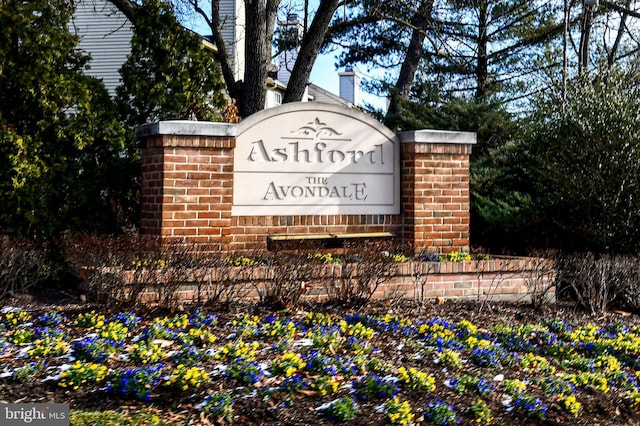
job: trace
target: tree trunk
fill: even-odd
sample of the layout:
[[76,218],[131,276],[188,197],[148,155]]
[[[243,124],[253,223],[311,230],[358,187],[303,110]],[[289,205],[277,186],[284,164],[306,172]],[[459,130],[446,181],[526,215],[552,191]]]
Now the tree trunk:
[[[607,60],[608,67],[612,68],[616,60],[617,53],[623,36],[626,29],[626,21],[629,14],[623,11],[622,14],[616,38],[614,44],[611,49],[608,55]],[[629,0],[626,3],[626,9],[629,9],[631,5],[631,1]]]
[[487,0],[481,0],[479,7],[478,25],[477,48],[476,80],[477,84],[476,93],[476,100],[481,100],[485,98],[487,94],[488,70],[488,56],[487,52],[488,38],[488,23]]
[[394,95],[391,98],[387,116],[393,117],[399,113],[399,99],[408,99],[412,88],[418,66],[423,54],[423,45],[428,24],[428,19],[430,19],[433,7],[433,0],[426,0],[421,2],[417,13],[412,19],[411,24],[413,28],[410,42],[396,82]]
[[277,10],[280,0],[245,0],[246,15],[245,24],[245,65],[244,80],[241,88],[242,94],[239,101],[240,116],[245,117],[262,110],[265,108],[267,87],[268,69],[271,62],[271,45],[273,38]]
[[245,68],[243,84],[243,95],[238,101],[238,105],[241,117],[245,117],[265,108],[266,94],[267,63],[265,52],[267,48],[265,39],[266,35],[266,9],[265,2],[261,0],[246,0],[245,39]]
[[568,70],[568,51],[569,31],[570,9],[569,0],[564,0],[563,19],[563,50],[562,73],[562,111],[564,112],[565,107],[566,103],[567,92]]
[[588,68],[589,56],[589,47],[592,23],[593,7],[592,5],[587,5],[583,3],[583,13],[581,27],[581,34],[579,50],[579,62],[578,64],[579,74],[586,72]]
[[313,20],[309,29],[305,34],[285,92],[283,103],[301,101],[304,94],[314,64],[320,50],[333,15],[339,4],[339,0],[321,0]]

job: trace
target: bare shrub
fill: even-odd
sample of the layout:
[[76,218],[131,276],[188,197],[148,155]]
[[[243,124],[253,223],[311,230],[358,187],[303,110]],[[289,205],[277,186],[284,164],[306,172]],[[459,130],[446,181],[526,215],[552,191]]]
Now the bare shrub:
[[418,309],[423,309],[427,306],[426,287],[429,280],[429,275],[435,272],[435,265],[441,260],[437,254],[429,253],[423,253],[417,256],[417,261],[411,262],[411,277],[413,285],[413,301]]
[[23,293],[44,280],[52,277],[58,269],[55,265],[47,259],[45,248],[38,246],[34,243],[5,236],[0,236],[0,301],[19,293]]
[[166,263],[162,258],[162,252],[159,238],[135,235],[110,236],[82,235],[67,235],[61,241],[65,259],[80,277],[84,279],[84,288],[96,303],[103,304],[114,309],[134,308],[140,303],[143,292],[162,281],[162,277],[159,273]]
[[529,268],[525,271],[519,272],[525,275],[525,282],[528,288],[531,299],[531,302],[534,307],[541,307],[548,303],[551,299],[550,292],[556,288],[556,274],[553,260],[555,256],[553,252],[544,252],[534,253],[529,257],[528,262]]
[[[491,310],[491,301],[497,297],[499,288],[506,282],[512,279],[523,279],[528,291],[531,304],[536,307],[540,307],[555,299],[549,295],[556,287],[556,272],[554,262],[543,253],[539,253],[526,258],[512,257],[496,257],[480,256],[476,262],[476,273],[478,281],[478,288],[479,314],[486,306]],[[491,276],[490,284],[481,288],[480,283],[486,280],[487,275]]]
[[193,303],[200,306],[205,305],[218,305],[226,303],[230,290],[229,282],[230,282],[229,276],[230,264],[227,258],[220,256],[219,253],[212,253],[207,258],[205,262],[199,262],[197,266],[201,271],[198,275],[201,279],[194,282],[196,286]]
[[134,308],[142,303],[160,308],[173,310],[182,307],[188,298],[192,304],[227,304],[244,299],[251,291],[253,260],[247,265],[240,266],[233,261],[233,257],[226,256],[202,244],[185,243],[182,239],[166,239],[132,234],[120,236],[65,236],[63,245],[65,257],[75,272],[85,280],[84,287],[95,302],[117,309]]
[[263,280],[257,280],[255,283],[261,303],[278,308],[289,308],[298,304],[303,296],[327,277],[327,268],[326,262],[322,255],[316,256],[305,249],[292,249],[290,245],[284,249],[277,250],[268,258],[269,271],[270,275]]
[[635,268],[630,271],[630,279],[626,283],[623,289],[622,294],[622,298],[625,308],[629,309],[636,312],[636,313],[640,312],[640,264],[638,264],[638,259],[634,259],[636,262]]
[[363,306],[370,301],[380,285],[388,281],[395,275],[398,265],[394,257],[394,246],[392,242],[386,241],[374,241],[360,240],[345,244],[344,253],[345,263],[340,270],[340,274],[328,287],[328,299],[347,306]]
[[640,305],[638,304],[640,292],[638,287],[640,282],[640,260],[635,257],[623,255],[611,256],[609,260],[613,263],[612,268],[611,279],[616,292],[616,297],[608,307],[612,309],[617,302],[621,307],[636,310]]
[[[479,302],[478,313],[482,312],[486,306],[491,309],[490,301],[495,297],[497,290],[505,280],[516,275],[518,269],[514,267],[514,259],[508,258],[494,259],[482,258],[477,261],[475,269],[478,282],[478,286],[477,301]],[[483,295],[480,283],[484,281],[485,274],[493,275],[489,284],[485,288]],[[488,271],[487,265],[490,260],[494,260],[493,265],[499,265],[499,268]]]
[[[549,296],[556,286],[556,272],[554,268],[554,263],[550,258],[550,252],[545,253],[535,253],[528,257],[524,263],[522,258],[479,256],[476,261],[476,274],[478,281],[478,291],[479,311],[483,310],[496,295],[499,288],[504,282],[516,277],[524,279],[532,305],[539,308],[553,299]],[[488,274],[492,277],[489,285],[484,287],[484,295],[480,284]],[[490,263],[491,269],[487,268]]]
[[210,273],[210,269],[215,263],[215,258],[212,266],[211,253],[215,253],[203,244],[186,243],[180,239],[164,240],[159,247],[157,258],[161,260],[163,264],[155,265],[155,270],[152,274],[156,280],[146,291],[146,296],[154,297],[158,307],[166,309],[175,309],[182,306],[185,301],[184,291],[193,291],[192,302],[197,301],[199,289]]
[[248,300],[254,288],[254,281],[257,277],[257,269],[262,265],[264,258],[264,252],[257,251],[252,254],[244,253],[227,256],[216,253],[209,258],[209,266],[207,276],[199,282],[198,293],[198,299],[199,303],[210,305],[230,305]]
[[621,255],[598,255],[591,253],[570,253],[559,255],[556,259],[555,266],[558,276],[557,281],[571,290],[571,294],[581,308],[588,310],[593,315],[601,314],[607,311],[617,303],[629,303],[632,299],[640,278],[640,263],[637,258]]

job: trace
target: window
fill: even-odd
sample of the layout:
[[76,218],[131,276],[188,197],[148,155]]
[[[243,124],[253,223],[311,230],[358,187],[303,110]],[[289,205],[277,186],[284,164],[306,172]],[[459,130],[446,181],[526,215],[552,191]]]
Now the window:
[[274,91],[273,94],[274,106],[277,106],[282,104],[282,93]]

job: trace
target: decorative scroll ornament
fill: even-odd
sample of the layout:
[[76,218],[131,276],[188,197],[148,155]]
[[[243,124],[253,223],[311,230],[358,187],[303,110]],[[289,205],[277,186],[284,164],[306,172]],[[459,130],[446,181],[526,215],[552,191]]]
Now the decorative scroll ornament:
[[314,139],[331,139],[336,136],[340,136],[344,133],[339,132],[325,123],[321,122],[319,118],[316,117],[314,121],[310,122],[296,130],[292,131],[291,133],[305,136],[309,137],[310,136]]

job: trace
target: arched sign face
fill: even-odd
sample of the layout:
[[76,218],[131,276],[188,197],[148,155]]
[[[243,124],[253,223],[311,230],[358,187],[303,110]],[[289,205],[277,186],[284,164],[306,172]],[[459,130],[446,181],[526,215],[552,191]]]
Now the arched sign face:
[[399,214],[399,142],[393,133],[371,117],[359,111],[322,103],[293,103],[262,111],[240,122],[234,155],[233,216],[353,214]]

